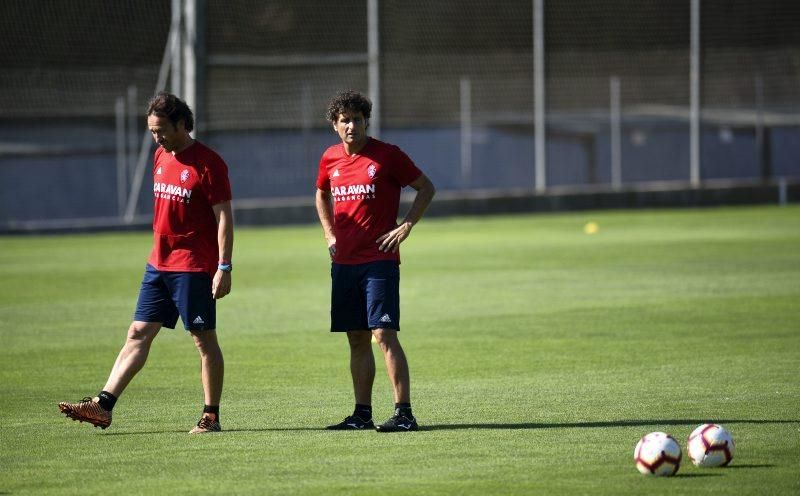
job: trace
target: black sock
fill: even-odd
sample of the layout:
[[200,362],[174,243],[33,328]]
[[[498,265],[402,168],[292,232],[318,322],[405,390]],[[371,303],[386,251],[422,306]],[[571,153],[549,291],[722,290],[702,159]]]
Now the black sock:
[[372,409],[371,405],[355,404],[354,412],[354,416],[358,416],[364,420],[372,420]]
[[98,402],[101,407],[105,410],[111,412],[113,409],[118,398],[112,394],[108,392],[103,390],[98,395],[99,400]]
[[412,412],[411,403],[395,403],[395,410],[397,414],[403,415],[407,417],[411,417],[413,416]]
[[210,413],[215,415],[215,419],[218,423],[220,420],[219,409],[219,405],[211,406],[213,405],[204,405],[203,413]]

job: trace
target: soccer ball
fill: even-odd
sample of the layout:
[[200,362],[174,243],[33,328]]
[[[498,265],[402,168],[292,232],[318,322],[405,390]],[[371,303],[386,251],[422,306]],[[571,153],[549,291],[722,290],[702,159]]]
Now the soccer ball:
[[634,453],[634,458],[637,468],[642,474],[660,476],[672,476],[678,471],[682,457],[682,452],[679,443],[669,434],[662,432],[651,432],[640,439],[636,446]]
[[720,425],[714,424],[704,424],[697,427],[691,434],[688,439],[687,448],[688,454],[693,464],[699,467],[718,467],[728,465],[732,460],[735,450],[735,444],[730,432]]

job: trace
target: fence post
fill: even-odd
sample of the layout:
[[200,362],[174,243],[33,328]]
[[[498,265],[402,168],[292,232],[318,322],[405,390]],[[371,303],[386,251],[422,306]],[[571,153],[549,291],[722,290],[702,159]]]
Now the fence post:
[[468,189],[472,182],[472,125],[471,102],[471,80],[467,77],[462,77],[460,81],[460,107],[461,141],[461,184],[463,189]]
[[378,0],[367,0],[368,42],[368,76],[369,94],[373,104],[370,121],[370,135],[376,138],[380,138],[381,130],[381,111],[379,41],[379,27]]
[[[149,132],[143,132],[139,151],[131,182],[130,190],[125,208],[124,221],[129,224],[134,221],[139,197],[144,179],[147,159],[152,145],[152,139]],[[171,56],[175,38],[179,36],[178,30],[180,25],[175,23],[176,18],[173,14],[173,21],[159,70],[157,84],[156,82],[155,92],[161,91],[165,89],[168,75],[172,63]]]
[[700,159],[700,74],[700,0],[691,0],[690,27],[690,182],[692,187],[696,188],[700,186]]
[[125,109],[126,103],[124,97],[117,97],[115,104],[115,121],[116,141],[117,187],[118,215],[123,216],[125,211],[128,173],[127,158],[127,139],[125,127],[126,115]]
[[621,107],[621,93],[620,80],[618,76],[611,76],[609,80],[610,96],[610,120],[611,176],[612,187],[615,189],[621,188],[622,182],[622,152]]
[[760,73],[755,76],[754,87],[755,85],[755,102],[756,106],[755,121],[756,146],[757,150],[757,158],[760,168],[760,173],[762,181],[766,182],[770,180],[772,176],[770,132],[769,128],[765,125],[764,112],[765,93],[763,76]]
[[546,191],[546,134],[545,111],[545,66],[544,59],[545,55],[544,46],[544,0],[533,0],[533,59],[534,72],[533,76],[534,84],[534,123],[535,145],[535,190],[540,193]]
[[171,30],[175,30],[175,35],[169,39],[171,54],[170,92],[182,97],[182,44],[181,42],[183,38],[182,29],[183,22],[182,17],[182,0],[171,0],[172,17],[171,24]]
[[127,134],[128,138],[127,145],[128,152],[127,159],[127,168],[126,172],[128,181],[132,180],[133,172],[133,165],[136,161],[136,150],[139,133],[139,128],[138,117],[144,113],[143,110],[138,108],[138,87],[135,85],[129,85],[127,91]]

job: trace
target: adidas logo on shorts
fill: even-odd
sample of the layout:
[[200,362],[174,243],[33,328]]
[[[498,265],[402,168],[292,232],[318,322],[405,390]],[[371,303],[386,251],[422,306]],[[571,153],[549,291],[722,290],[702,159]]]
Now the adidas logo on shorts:
[[204,324],[204,320],[199,316],[197,316],[193,321],[192,323],[195,324]]
[[391,323],[392,321],[389,315],[388,314],[384,314],[380,319],[379,321],[382,322],[387,323]]

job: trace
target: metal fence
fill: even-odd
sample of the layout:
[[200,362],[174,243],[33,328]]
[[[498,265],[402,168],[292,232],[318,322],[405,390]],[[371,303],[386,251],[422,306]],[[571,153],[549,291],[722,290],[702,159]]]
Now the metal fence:
[[288,1],[143,0],[132,4],[91,0],[79,3],[11,0],[0,5],[0,89],[0,223],[10,226],[132,222],[147,218],[151,208],[149,168],[152,151],[142,114],[148,97],[162,87],[186,97],[197,113],[197,137],[219,151],[228,163],[237,205],[268,205],[311,201],[319,154],[337,139],[323,118],[327,100],[339,90],[353,88],[370,94],[375,104],[371,134],[403,147],[440,189],[456,193],[482,189],[546,192],[556,188],[637,188],[672,180],[696,187],[717,179],[738,181],[800,178],[800,5],[795,1],[662,0],[510,0],[498,3],[479,0],[316,0]]

